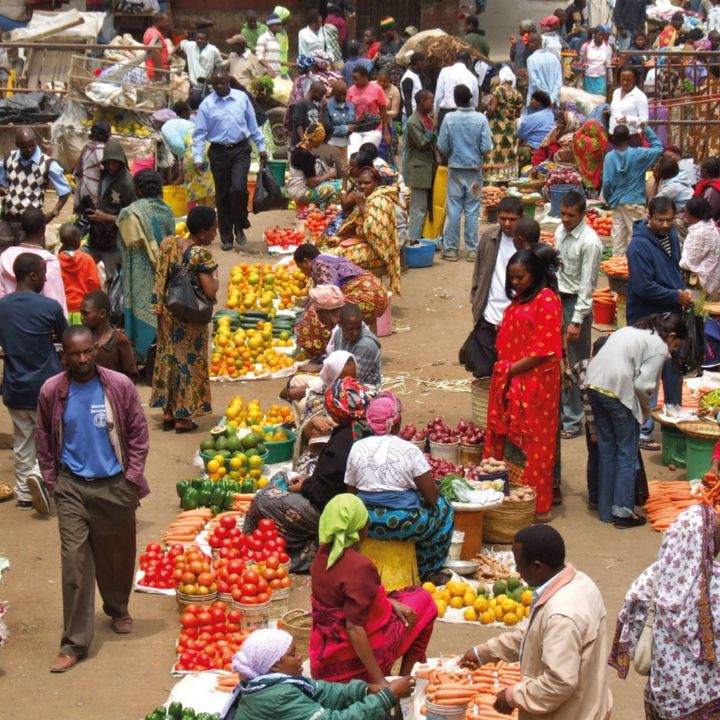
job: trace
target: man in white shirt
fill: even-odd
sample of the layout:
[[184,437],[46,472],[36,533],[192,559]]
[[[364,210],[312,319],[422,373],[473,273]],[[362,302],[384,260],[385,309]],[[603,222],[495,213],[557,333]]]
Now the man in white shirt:
[[186,57],[189,78],[192,89],[204,89],[207,80],[212,76],[214,72],[222,67],[223,61],[220,52],[217,47],[209,43],[206,34],[202,32],[197,32],[194,40],[185,40],[181,41],[179,48]]
[[473,368],[465,367],[477,377],[489,377],[492,373],[493,366],[497,358],[495,348],[496,333],[504,312],[510,301],[505,290],[507,265],[510,258],[516,251],[513,241],[514,224],[523,216],[523,204],[519,198],[507,196],[498,204],[498,226],[487,231],[480,238],[473,274],[470,297],[474,324],[474,339],[480,351],[480,365]]
[[[602,244],[596,232],[584,222],[586,207],[585,197],[576,191],[570,191],[563,196],[561,204],[561,224],[555,232],[555,247],[561,262],[557,274],[559,292],[563,306],[563,325],[567,340],[568,366],[572,367],[580,361],[591,357],[592,293],[596,288],[602,252]],[[562,392],[562,438],[571,438],[580,434],[584,410],[579,388],[574,385]]]
[[470,57],[467,51],[461,49],[456,56],[456,60],[454,64],[441,70],[437,82],[434,105],[434,109],[438,120],[438,129],[440,128],[444,116],[457,108],[454,98],[455,86],[464,85],[471,90],[471,109],[477,109],[479,101],[479,90],[477,78],[468,68]]
[[308,11],[307,20],[307,26],[299,31],[298,36],[298,55],[312,56],[316,51],[327,51],[327,45],[325,33],[322,22],[322,16],[317,9]]
[[272,78],[281,73],[282,59],[281,43],[278,36],[282,29],[282,22],[278,17],[273,15],[266,20],[267,31],[261,35],[258,39],[255,52],[257,58],[267,70],[268,73]]
[[265,67],[253,53],[247,47],[247,41],[245,37],[239,33],[226,40],[229,46],[231,51],[226,62],[231,76],[250,92],[253,80],[262,76],[267,72]]

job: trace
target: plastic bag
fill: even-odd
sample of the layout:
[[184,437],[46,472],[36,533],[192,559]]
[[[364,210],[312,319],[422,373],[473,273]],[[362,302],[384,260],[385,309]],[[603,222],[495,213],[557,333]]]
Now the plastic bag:
[[108,295],[111,307],[111,312],[109,320],[112,325],[121,326],[124,324],[124,303],[122,277],[122,270],[120,270],[109,280],[108,287]]
[[277,209],[285,209],[287,202],[283,195],[280,186],[278,185],[269,169],[264,164],[257,176],[255,192],[252,205],[253,213],[257,214],[265,211]]

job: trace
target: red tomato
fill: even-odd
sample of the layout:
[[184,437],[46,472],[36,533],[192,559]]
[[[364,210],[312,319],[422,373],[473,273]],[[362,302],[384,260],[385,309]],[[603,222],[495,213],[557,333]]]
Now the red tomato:
[[241,574],[245,569],[245,563],[240,559],[234,559],[229,561],[228,566],[228,572],[231,574]]
[[257,604],[257,596],[242,596],[240,600],[240,604]]
[[190,612],[186,612],[181,616],[180,621],[182,627],[187,628],[195,628],[198,624],[198,620],[197,616]]
[[214,533],[215,536],[221,539],[225,539],[225,538],[229,537],[229,529],[221,525],[215,528]]
[[260,578],[259,573],[255,570],[247,569],[243,576],[243,581],[247,583],[257,584]]
[[278,554],[272,554],[268,556],[268,557],[265,563],[267,568],[274,570],[278,569],[280,565],[280,559]]
[[199,614],[197,618],[199,625],[203,626],[208,625],[213,623],[213,615],[209,612],[206,611]]
[[242,595],[256,595],[258,592],[258,586],[257,584],[245,582],[241,585]]
[[161,545],[157,543],[151,543],[146,546],[146,551],[149,552],[153,552],[159,554],[163,552],[163,549]]
[[290,560],[289,556],[287,553],[283,552],[278,555],[282,564],[287,564]]
[[220,519],[220,525],[224,528],[231,529],[236,527],[236,517],[232,515],[223,515]]
[[233,587],[231,591],[231,595],[234,601],[239,602],[242,596],[242,592],[240,588],[238,587]]
[[264,603],[270,600],[270,595],[266,592],[262,592],[264,593],[259,593],[257,596],[257,603],[260,604]]
[[232,610],[228,610],[226,615],[228,623],[239,623],[241,618],[241,614],[239,611],[230,609]]
[[267,592],[269,587],[268,583],[264,578],[260,578],[257,584],[257,587],[258,593],[265,593]]

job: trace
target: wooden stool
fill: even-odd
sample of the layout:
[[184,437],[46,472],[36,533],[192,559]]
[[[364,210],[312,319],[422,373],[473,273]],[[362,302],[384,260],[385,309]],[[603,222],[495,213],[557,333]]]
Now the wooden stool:
[[417,563],[415,543],[393,540],[382,541],[368,537],[360,544],[360,553],[369,559],[376,565],[384,587],[387,592],[421,584]]

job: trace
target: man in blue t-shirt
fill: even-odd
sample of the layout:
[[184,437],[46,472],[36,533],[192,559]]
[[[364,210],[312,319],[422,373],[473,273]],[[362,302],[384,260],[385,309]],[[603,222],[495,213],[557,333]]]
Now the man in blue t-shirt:
[[49,507],[42,494],[37,495],[38,501],[33,503],[32,485],[40,485],[41,476],[36,457],[35,430],[37,400],[41,386],[48,378],[61,372],[61,363],[52,341],[59,340],[66,327],[66,320],[61,305],[55,300],[40,295],[46,281],[46,263],[42,257],[34,253],[20,253],[13,263],[13,272],[17,281],[17,290],[0,299],[0,345],[3,350],[5,364],[2,385],[2,396],[13,423],[13,443],[15,474],[15,490],[18,509],[29,510],[34,507],[40,514],[48,515]]

